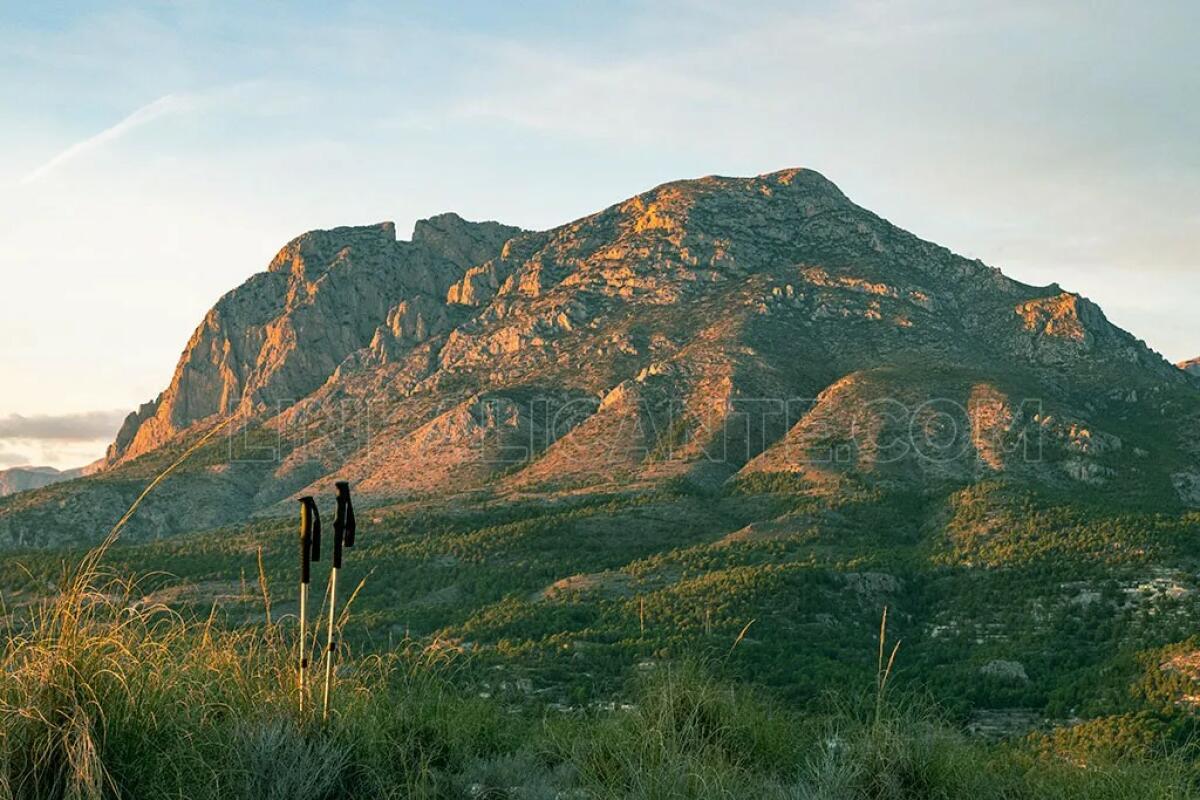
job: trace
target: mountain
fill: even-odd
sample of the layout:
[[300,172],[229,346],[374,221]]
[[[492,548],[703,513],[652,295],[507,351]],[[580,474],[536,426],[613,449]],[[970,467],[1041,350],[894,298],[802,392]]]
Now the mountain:
[[1177,366],[1181,369],[1193,375],[1200,375],[1200,357],[1197,357],[1188,361],[1180,362]]
[[354,480],[361,538],[345,568],[361,589],[346,639],[365,652],[400,641],[468,651],[480,692],[537,696],[571,705],[616,698],[633,677],[689,653],[813,709],[831,688],[876,690],[881,612],[887,608],[887,641],[903,641],[892,679],[933,698],[974,728],[1012,734],[1055,725],[1065,741],[1194,742],[1200,681],[1194,623],[1200,609],[1200,383],[1109,322],[1096,304],[1054,285],[1034,288],[914,236],[849,201],[830,181],[807,169],[750,177],[672,182],[550,231],[528,231],[444,215],[417,223],[410,241],[398,241],[392,224],[309,232],[288,243],[262,272],[222,298],[194,331],[164,392],[129,416],[98,473],[0,499],[0,540],[15,568],[0,572],[0,593],[16,608],[54,591],[63,563],[103,535],[156,476],[178,465],[144,500],[104,564],[115,576],[142,575],[137,591],[198,617],[258,624],[264,611],[243,577],[260,569],[284,615],[295,576],[295,496],[313,492],[328,512],[332,478]]
[[55,483],[80,477],[84,474],[84,468],[80,468],[61,471],[55,468],[46,466],[20,466],[0,471],[0,497],[16,493],[39,488]]
[[126,418],[98,476],[0,505],[0,540],[35,545],[99,535],[148,480],[206,432],[232,417],[231,434],[211,441],[145,504],[130,532],[133,537],[218,526],[291,509],[289,497],[323,490],[334,476],[353,480],[365,502],[380,504],[450,494],[557,497],[586,490],[634,490],[682,481],[701,490],[786,476],[809,491],[828,494],[869,486],[925,491],[997,479],[1060,489],[1109,487],[1175,504],[1200,504],[1200,442],[1194,440],[1200,395],[1182,372],[1109,320],[1095,303],[1055,285],[1034,288],[906,232],[850,201],[833,183],[812,170],[791,169],[751,178],[710,177],[669,183],[550,231],[530,231],[446,214],[416,223],[411,241],[397,241],[393,223],[308,232],[287,244],[263,271],[220,299],[192,334],[166,390]]

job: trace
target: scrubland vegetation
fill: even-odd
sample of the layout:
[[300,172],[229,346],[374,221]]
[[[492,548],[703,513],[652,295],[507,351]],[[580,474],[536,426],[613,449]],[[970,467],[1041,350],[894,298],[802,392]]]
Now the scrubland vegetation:
[[631,680],[619,702],[568,707],[510,694],[482,692],[468,656],[451,647],[406,641],[382,653],[347,658],[338,672],[334,715],[327,723],[298,711],[292,619],[231,627],[218,615],[190,618],[163,607],[143,604],[132,583],[93,577],[71,581],[67,590],[37,610],[26,626],[9,632],[3,655],[4,682],[0,692],[0,796],[7,798],[443,798],[953,798],[1179,798],[1191,796],[1194,777],[1183,753],[1091,751],[1082,759],[1077,743],[1040,739],[995,746],[964,737],[932,707],[891,692],[887,666],[863,692],[848,686],[822,709],[801,713],[759,691],[717,677],[724,665],[683,658],[658,662]]
[[[565,502],[480,504],[453,510],[363,511],[361,542],[346,566],[350,586],[366,581],[347,619],[332,718],[327,722],[297,712],[294,521],[277,520],[152,542],[126,542],[102,551],[30,550],[6,554],[3,678],[0,688],[0,798],[756,798],[1168,798],[1200,796],[1194,747],[1198,600],[1188,576],[1200,523],[1193,512],[1163,512],[1074,497],[1069,507],[1052,496],[989,485],[938,495],[870,493],[812,497],[778,478],[713,492],[682,486],[644,494],[585,496]],[[888,644],[904,640],[880,692],[879,618],[889,606]],[[992,736],[970,735],[981,715],[1013,712],[1024,719]],[[994,661],[1019,663],[1025,676],[985,670]],[[729,536],[764,518],[763,535]]]

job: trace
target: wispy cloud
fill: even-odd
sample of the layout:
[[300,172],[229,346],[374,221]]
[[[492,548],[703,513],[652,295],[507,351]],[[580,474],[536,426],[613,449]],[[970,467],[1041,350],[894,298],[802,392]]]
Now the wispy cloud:
[[104,410],[58,415],[35,415],[27,416],[16,414],[0,417],[0,444],[6,440],[30,440],[87,441],[113,437],[128,412],[123,410]]
[[24,465],[47,465],[62,469],[76,467],[94,461],[112,439],[126,414],[124,410],[101,410],[57,415],[29,415],[12,414],[0,417],[0,468]]
[[167,94],[137,109],[113,125],[94,135],[69,146],[21,178],[20,184],[29,184],[34,183],[65,164],[105,145],[117,140],[138,128],[167,115],[186,110],[192,105],[187,97],[174,94]]
[[16,450],[0,447],[0,469],[27,464],[30,460],[27,452],[20,450]]

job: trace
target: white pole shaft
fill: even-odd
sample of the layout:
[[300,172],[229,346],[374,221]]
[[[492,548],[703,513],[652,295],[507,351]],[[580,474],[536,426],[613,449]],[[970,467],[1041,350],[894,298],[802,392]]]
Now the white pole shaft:
[[323,719],[327,719],[329,712],[334,652],[334,630],[336,615],[336,601],[338,568],[331,569],[329,608],[329,620],[328,624],[323,704]]
[[308,585],[301,582],[300,587],[299,625],[300,629],[299,642],[299,676],[298,680],[299,698],[299,707],[302,714],[304,710],[306,689],[307,685],[306,678],[306,671],[308,658],[306,624],[308,592]]

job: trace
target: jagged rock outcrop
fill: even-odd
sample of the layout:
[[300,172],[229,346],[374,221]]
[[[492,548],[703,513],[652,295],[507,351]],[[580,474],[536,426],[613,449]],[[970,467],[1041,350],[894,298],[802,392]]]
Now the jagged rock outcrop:
[[381,358],[395,359],[400,353],[446,327],[445,293],[471,263],[498,251],[517,229],[493,223],[469,223],[450,213],[417,223],[412,242],[397,241],[393,223],[309,232],[284,245],[266,270],[219,300],[189,340],[169,387],[155,400],[128,417],[107,457],[113,465],[153,449],[193,424],[220,415],[280,410],[322,386],[342,361],[365,346],[377,351]]
[[[264,271],[221,299],[195,331],[164,394],[131,415],[108,453],[109,477],[131,474],[227,415],[240,414],[249,426],[203,469],[206,496],[238,503],[242,514],[261,512],[338,474],[352,477],[368,499],[471,490],[549,492],[596,485],[629,486],[683,476],[702,484],[783,471],[829,487],[847,479],[923,485],[1004,477],[1082,487],[1122,480],[1190,493],[1191,456],[1172,422],[1197,411],[1200,393],[1186,375],[1108,319],[1095,304],[1060,287],[1031,287],[897,228],[849,200],[833,183],[812,170],[791,169],[751,178],[710,177],[669,183],[556,229],[534,233],[446,214],[417,223],[411,241],[397,241],[392,224],[309,232],[287,244]],[[20,515],[0,507],[0,525],[20,528]],[[1161,451],[1178,439],[1179,459]]]

